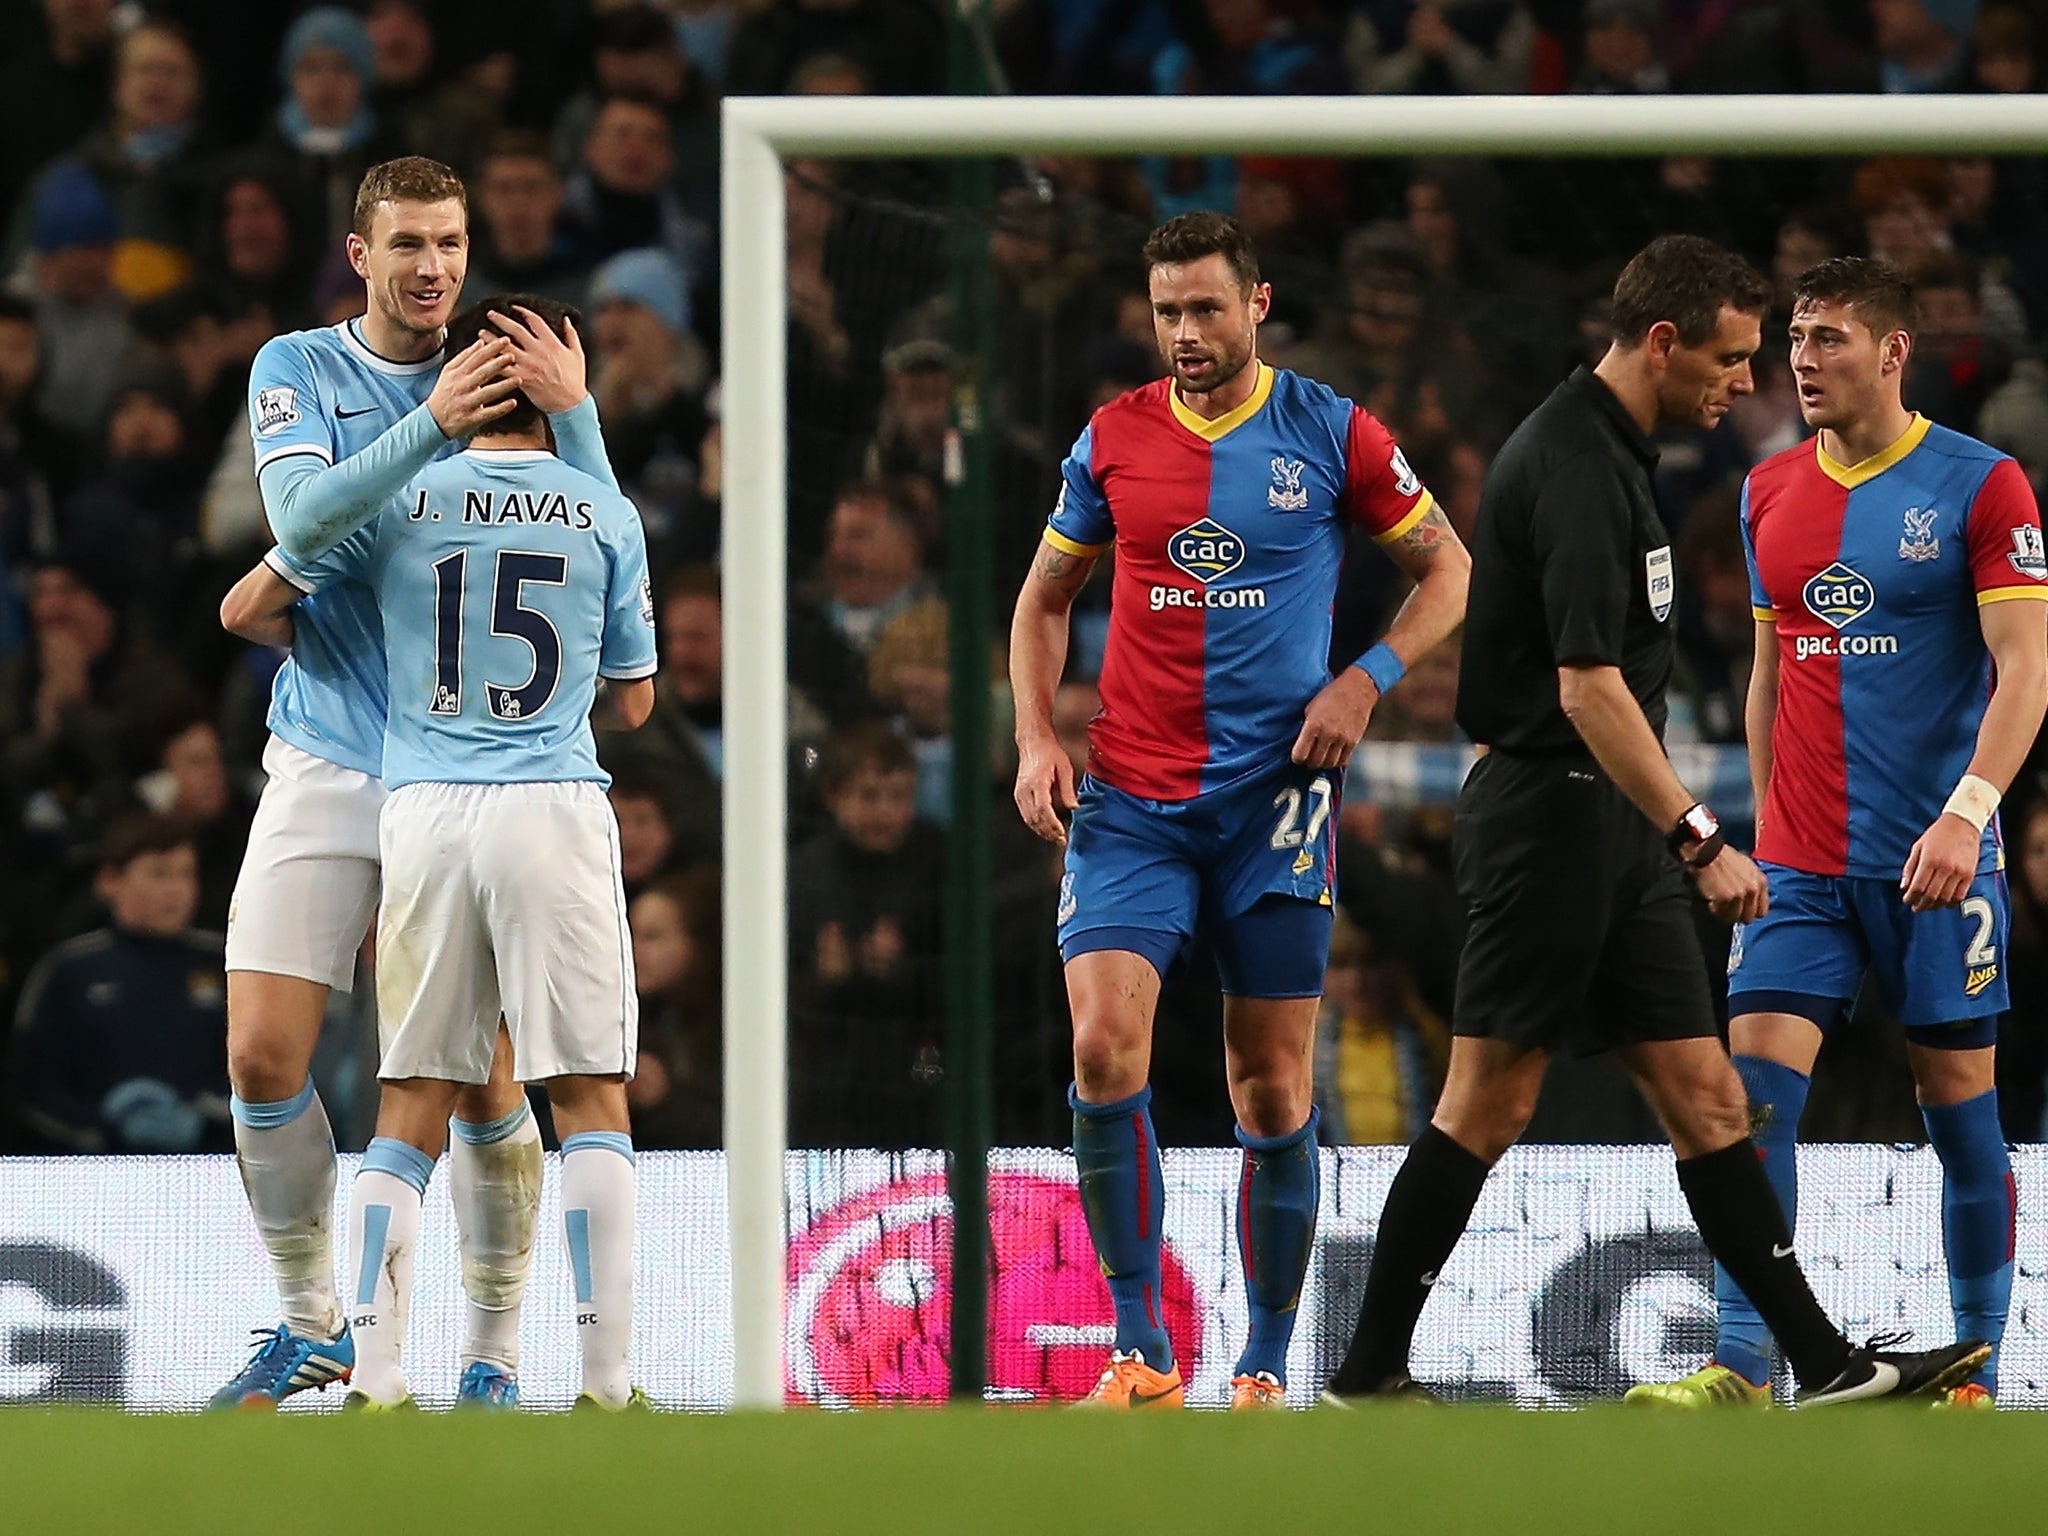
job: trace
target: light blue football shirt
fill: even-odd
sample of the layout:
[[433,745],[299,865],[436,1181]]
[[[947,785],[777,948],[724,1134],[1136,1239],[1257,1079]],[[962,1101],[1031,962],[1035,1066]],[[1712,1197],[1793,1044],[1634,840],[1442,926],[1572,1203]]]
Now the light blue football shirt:
[[[439,376],[441,354],[413,363],[390,362],[368,349],[353,319],[329,328],[288,333],[265,343],[254,360],[249,383],[249,415],[259,473],[272,462],[303,455],[330,465],[352,457],[425,402]],[[338,583],[300,602],[293,611],[295,635],[291,651],[275,677],[267,723],[271,733],[316,757],[375,777],[382,762],[386,705],[383,633],[373,595],[359,583]],[[290,579],[290,565],[273,553],[271,566]]]
[[653,607],[644,534],[637,510],[623,495],[545,451],[480,448],[436,461],[386,506],[375,521],[317,560],[297,563],[274,551],[296,585],[318,597],[350,586],[371,593],[382,619],[389,699],[381,772],[388,788],[421,781],[458,783],[611,782],[598,762],[589,717],[599,678],[635,681],[657,671]]

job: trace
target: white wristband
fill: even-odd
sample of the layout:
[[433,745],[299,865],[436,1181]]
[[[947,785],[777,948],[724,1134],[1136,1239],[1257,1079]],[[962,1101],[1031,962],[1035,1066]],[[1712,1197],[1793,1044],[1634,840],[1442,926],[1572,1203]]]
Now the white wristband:
[[1945,814],[1954,814],[1972,825],[1979,833],[1983,832],[2000,805],[2001,794],[1990,782],[1976,775],[1966,774],[1958,783],[1943,808]]

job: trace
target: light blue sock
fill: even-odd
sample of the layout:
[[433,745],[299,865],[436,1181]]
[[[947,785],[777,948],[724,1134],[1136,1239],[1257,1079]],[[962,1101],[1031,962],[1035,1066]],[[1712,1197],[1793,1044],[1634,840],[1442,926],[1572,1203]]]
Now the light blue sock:
[[1923,1120],[1943,1168],[1942,1219],[1956,1338],[1981,1338],[1994,1345],[1994,1355],[1972,1379],[1995,1393],[1997,1381],[1997,1346],[2001,1343],[2009,1309],[2014,1263],[2016,1188],[1994,1091],[1951,1106],[1922,1105]]
[[[1810,1088],[1810,1076],[1765,1058],[1737,1054],[1733,1061],[1749,1098],[1753,1138],[1783,1210],[1788,1230],[1796,1231],[1798,1123]],[[1714,1275],[1719,1322],[1714,1361],[1740,1374],[1753,1385],[1762,1386],[1769,1381],[1775,1342],[1758,1311],[1717,1262]]]
[[1315,1139],[1320,1115],[1313,1107],[1304,1126],[1287,1136],[1257,1139],[1238,1127],[1236,1135],[1244,1150],[1237,1206],[1237,1231],[1249,1305],[1250,1323],[1246,1344],[1233,1374],[1270,1373],[1284,1385],[1287,1378],[1286,1358],[1297,1316],[1298,1303],[1313,1247],[1320,1196],[1320,1150]]

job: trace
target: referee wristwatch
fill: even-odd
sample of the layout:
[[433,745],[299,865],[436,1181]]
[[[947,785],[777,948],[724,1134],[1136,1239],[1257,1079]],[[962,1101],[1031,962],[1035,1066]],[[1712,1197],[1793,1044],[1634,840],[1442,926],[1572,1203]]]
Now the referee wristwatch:
[[1697,801],[1683,813],[1667,834],[1666,841],[1670,852],[1690,870],[1703,869],[1715,859],[1725,846],[1725,839],[1718,819],[1710,808],[1703,803]]

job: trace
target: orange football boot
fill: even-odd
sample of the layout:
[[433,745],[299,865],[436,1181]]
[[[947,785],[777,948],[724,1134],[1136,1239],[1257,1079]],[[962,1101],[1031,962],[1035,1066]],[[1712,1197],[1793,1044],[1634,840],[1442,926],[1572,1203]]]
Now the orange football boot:
[[1129,1410],[1182,1407],[1184,1398],[1184,1382],[1177,1365],[1165,1372],[1157,1371],[1146,1363],[1140,1351],[1113,1352],[1095,1388],[1075,1406],[1084,1408]]
[[1233,1377],[1231,1411],[1259,1411],[1286,1408],[1285,1386],[1270,1372],[1260,1372],[1252,1375],[1240,1375]]

